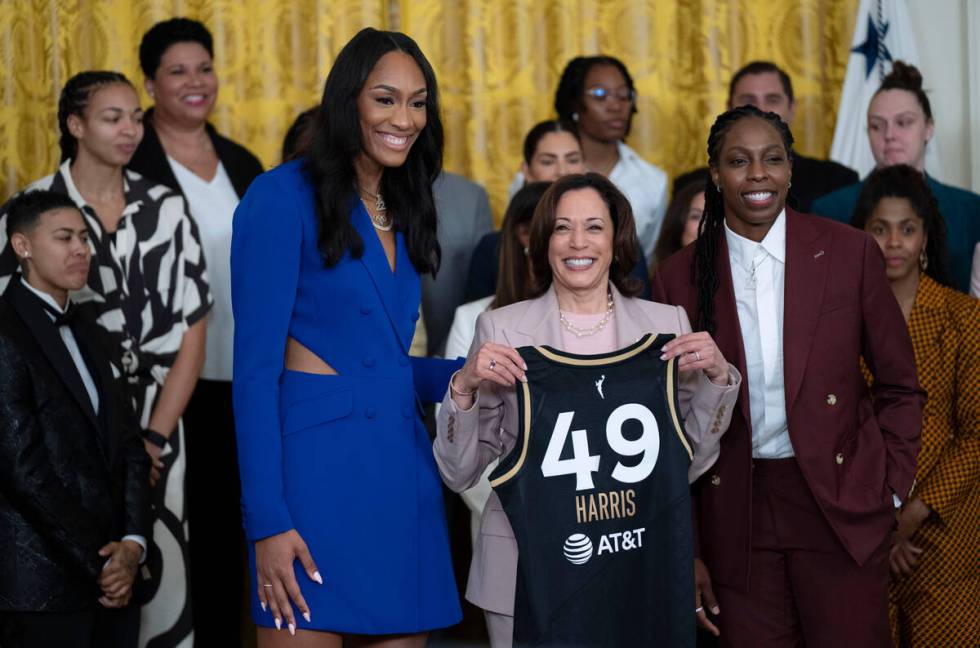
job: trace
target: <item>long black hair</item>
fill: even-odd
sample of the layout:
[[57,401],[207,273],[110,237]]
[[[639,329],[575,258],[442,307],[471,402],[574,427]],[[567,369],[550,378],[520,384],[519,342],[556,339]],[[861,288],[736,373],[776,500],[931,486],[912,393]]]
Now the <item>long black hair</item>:
[[[691,283],[697,287],[698,299],[696,330],[702,330],[714,335],[716,330],[714,298],[719,286],[719,278],[716,267],[719,242],[723,236],[724,206],[720,187],[715,187],[710,176],[705,183],[705,207],[699,226],[699,235],[695,244],[694,261],[691,267]],[[710,130],[707,145],[709,168],[717,168],[725,136],[734,125],[743,119],[752,118],[761,119],[775,128],[782,138],[788,161],[792,161],[793,136],[788,126],[777,113],[763,111],[750,104],[731,109],[719,115]]]
[[119,83],[133,87],[131,82],[122,74],[114,71],[85,71],[75,75],[68,80],[62,90],[58,101],[58,118],[60,134],[59,144],[61,152],[61,161],[73,159],[77,152],[77,140],[71,133],[68,126],[68,119],[70,115],[82,116],[95,92],[105,87]]
[[881,200],[888,197],[899,198],[907,200],[915,213],[923,222],[923,230],[927,237],[927,241],[925,250],[927,262],[924,272],[936,282],[947,287],[954,287],[950,274],[947,247],[947,228],[939,209],[937,201],[928,186],[922,173],[909,165],[902,164],[875,169],[866,179],[856,204],[850,224],[864,231],[868,219]]
[[348,250],[354,259],[362,256],[364,244],[351,223],[349,216],[351,204],[358,194],[355,160],[363,151],[362,132],[357,105],[357,98],[367,78],[383,55],[395,51],[402,52],[412,57],[421,70],[427,89],[426,108],[427,122],[412,146],[403,166],[384,169],[379,189],[393,218],[394,229],[403,232],[410,260],[418,272],[435,274],[439,266],[441,253],[436,234],[437,220],[432,184],[441,171],[444,136],[440,118],[436,78],[431,66],[415,42],[405,34],[365,28],[353,37],[339,53],[326,81],[311,146],[305,158],[308,176],[314,188],[319,222],[318,246],[327,266],[335,265]]

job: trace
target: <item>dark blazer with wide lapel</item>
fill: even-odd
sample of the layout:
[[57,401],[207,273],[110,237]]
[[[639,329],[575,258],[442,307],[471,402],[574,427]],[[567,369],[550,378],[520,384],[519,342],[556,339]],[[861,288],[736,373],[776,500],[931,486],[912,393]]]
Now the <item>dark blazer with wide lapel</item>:
[[105,355],[94,341],[98,334],[95,327],[79,322],[73,328],[100,392],[100,416],[95,413],[75,366],[57,330],[38,299],[17,278],[9,284],[0,303],[0,451],[2,482],[0,489],[0,526],[9,529],[0,552],[0,608],[27,610],[76,609],[92,605],[98,590],[95,580],[105,561],[96,553],[106,543],[129,533],[149,537],[148,460],[135,425],[135,415],[113,378]]
[[[911,344],[903,318],[885,276],[882,256],[876,244],[864,232],[787,209],[783,344],[785,393],[789,434],[803,475],[832,528],[855,561],[862,564],[887,536],[894,516],[892,494],[905,498],[913,484],[924,396],[917,382]],[[751,423],[747,379],[717,462],[696,487],[696,522],[699,528],[700,552],[715,580],[740,588],[747,583],[751,516]],[[724,355],[744,373],[746,364],[735,300],[727,245],[723,231],[719,239],[716,270],[720,285],[715,297],[716,341]],[[654,298],[697,312],[697,291],[690,280],[694,246],[689,246],[664,262],[654,279]],[[872,400],[861,374],[859,360],[863,356],[877,371]]]
[[[447,392],[437,419],[437,434],[433,449],[444,482],[454,491],[460,492],[475,485],[491,461],[507,455],[514,446],[518,429],[516,391],[485,383],[480,389],[478,401],[469,411],[458,411]],[[513,614],[517,569],[517,548],[512,529],[495,493],[491,494],[484,511],[471,565],[466,594],[467,599],[484,609],[505,614]],[[719,451],[719,442],[728,426],[741,383],[741,373],[733,370],[730,385],[722,387],[713,384],[702,374],[682,374],[679,386],[679,401],[687,435],[695,449],[689,475],[697,475],[708,469]],[[564,348],[554,289],[549,289],[542,296],[481,314],[470,353],[475,352],[486,340],[513,347],[540,345]],[[628,346],[647,333],[681,334],[690,332],[690,325],[684,309],[644,300],[623,297],[613,286],[614,310],[612,319],[619,347]]]

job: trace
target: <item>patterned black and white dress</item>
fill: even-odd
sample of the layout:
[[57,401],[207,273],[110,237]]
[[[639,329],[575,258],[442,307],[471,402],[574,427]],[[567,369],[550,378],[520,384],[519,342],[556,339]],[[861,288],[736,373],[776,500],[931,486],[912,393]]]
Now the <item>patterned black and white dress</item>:
[[[93,255],[88,284],[71,299],[92,316],[110,337],[114,363],[126,376],[141,425],[146,428],[187,329],[206,316],[212,304],[200,238],[182,196],[131,171],[124,172],[126,206],[115,232],[106,232],[98,216],[79,193],[71,177],[69,161],[64,162],[56,173],[31,184],[26,190],[47,189],[64,192],[79,206],[87,223]],[[137,581],[136,596],[142,605],[140,647],[191,647],[194,638],[188,592],[188,530],[184,492],[185,465],[183,424],[180,420],[161,458],[165,467],[152,495],[155,520],[146,562]],[[19,268],[6,236],[6,208],[0,211],[0,293]]]

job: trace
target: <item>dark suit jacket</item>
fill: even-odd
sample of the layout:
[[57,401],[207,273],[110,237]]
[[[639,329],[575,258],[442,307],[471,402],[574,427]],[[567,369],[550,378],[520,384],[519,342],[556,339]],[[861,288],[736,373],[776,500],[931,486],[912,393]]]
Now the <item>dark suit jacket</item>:
[[[853,559],[861,565],[886,538],[894,519],[892,493],[906,499],[913,483],[919,446],[924,395],[919,386],[909,334],[886,277],[881,252],[870,237],[853,228],[787,209],[783,339],[785,395],[789,434],[804,477],[829,524]],[[741,589],[747,585],[751,526],[751,419],[746,378],[716,465],[696,486],[695,521],[699,528],[699,550],[714,580]],[[715,300],[717,330],[715,339],[722,353],[747,377],[746,362],[736,307],[727,245],[723,231],[719,234],[717,270],[720,284]],[[697,312],[697,292],[689,280],[694,247],[690,245],[665,261],[653,279],[653,299]],[[863,355],[877,378],[870,394],[862,375],[859,360]]]
[[[182,193],[182,190],[166,158],[166,154],[153,125],[153,108],[146,112],[144,119],[144,136],[127,167],[142,175]],[[246,148],[220,135],[211,124],[207,124],[206,129],[218,156],[225,169],[238,196],[242,197],[253,179],[263,172],[263,168],[259,160]]]
[[63,611],[84,609],[95,605],[100,592],[96,580],[106,560],[98,555],[99,548],[130,533],[150,538],[148,459],[136,427],[135,415],[114,380],[106,356],[94,341],[100,335],[95,327],[79,321],[72,328],[99,390],[100,412],[97,416],[64,342],[36,296],[24,287],[18,277],[10,282],[0,301],[0,575],[0,610],[33,611]]
[[[858,181],[858,174],[853,170],[834,161],[811,158],[794,153],[793,159],[792,184],[787,203],[801,212],[809,212],[812,204],[817,198]],[[703,167],[679,176],[673,182],[673,193],[690,182],[706,182],[709,177],[708,167]]]

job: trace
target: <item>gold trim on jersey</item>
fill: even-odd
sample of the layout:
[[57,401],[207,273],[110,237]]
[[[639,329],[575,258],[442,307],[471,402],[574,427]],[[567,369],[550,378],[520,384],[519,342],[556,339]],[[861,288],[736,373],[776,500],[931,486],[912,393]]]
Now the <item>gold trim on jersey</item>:
[[675,388],[674,373],[678,359],[675,357],[668,362],[667,374],[668,392],[667,398],[671,419],[674,424],[675,430],[683,446],[689,455],[689,459],[693,460],[693,453],[679,420],[677,410],[676,397],[677,389]]
[[555,352],[543,346],[534,347],[537,351],[550,360],[563,364],[578,366],[598,366],[622,361],[630,358],[640,353],[653,344],[657,337],[657,335],[651,333],[646,341],[632,349],[617,355],[586,359],[570,357]]
[[507,481],[515,476],[522,467],[526,457],[528,449],[531,426],[531,407],[529,386],[527,382],[521,383],[524,408],[523,427],[523,443],[520,456],[516,463],[512,468],[502,475],[490,481],[491,487],[495,487]]

